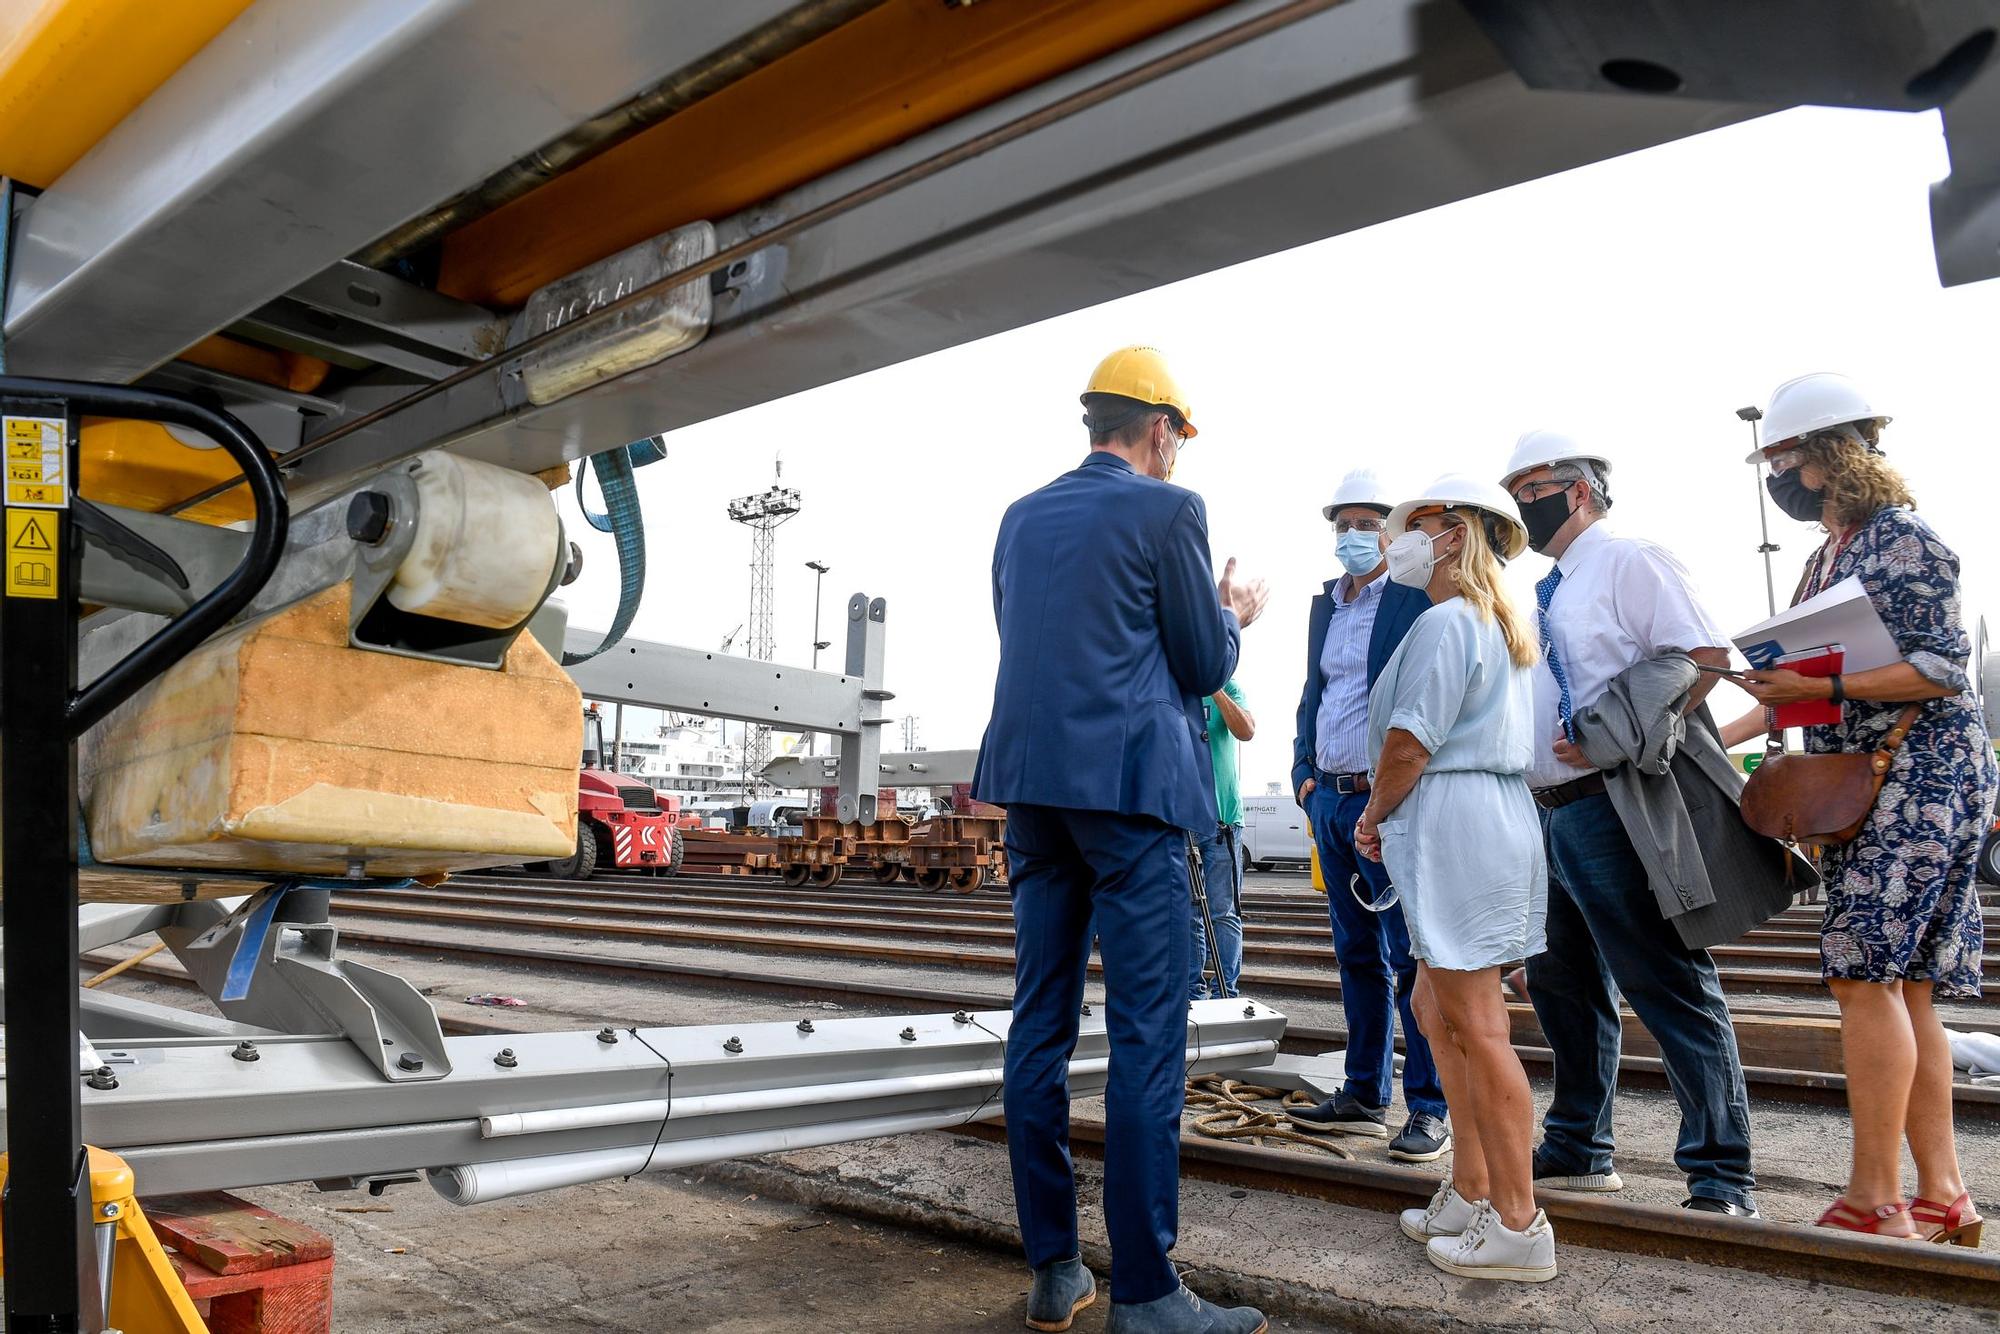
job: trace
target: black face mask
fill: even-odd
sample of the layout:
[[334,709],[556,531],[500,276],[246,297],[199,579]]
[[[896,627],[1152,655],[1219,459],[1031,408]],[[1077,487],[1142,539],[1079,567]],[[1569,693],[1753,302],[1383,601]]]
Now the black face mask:
[[1548,544],[1565,524],[1573,511],[1569,503],[1569,489],[1564,489],[1530,502],[1517,502],[1517,509],[1527,533],[1530,547],[1538,553],[1543,552]]
[[1788,516],[1800,522],[1819,522],[1823,516],[1824,492],[1807,487],[1803,481],[1801,469],[1795,467],[1786,472],[1769,474],[1766,479],[1766,488],[1773,501]]

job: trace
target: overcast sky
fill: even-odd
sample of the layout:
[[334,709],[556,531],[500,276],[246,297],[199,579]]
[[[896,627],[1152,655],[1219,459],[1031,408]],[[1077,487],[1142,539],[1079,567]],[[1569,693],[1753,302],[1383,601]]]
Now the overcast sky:
[[[777,657],[799,664],[810,659],[814,586],[806,560],[828,562],[826,628],[838,664],[845,598],[856,589],[888,598],[890,711],[918,714],[923,746],[975,747],[987,718],[997,653],[988,582],[993,533],[1009,502],[1077,464],[1087,451],[1076,397],[1098,357],[1123,343],[1154,343],[1170,354],[1201,429],[1174,479],[1206,497],[1216,566],[1231,554],[1273,589],[1266,617],[1245,633],[1238,675],[1259,725],[1242,761],[1246,792],[1288,775],[1310,597],[1337,569],[1320,508],[1344,471],[1367,463],[1410,492],[1449,470],[1497,477],[1519,432],[1549,426],[1573,433],[1612,458],[1613,525],[1669,544],[1689,566],[1718,621],[1733,633],[1766,616],[1748,429],[1733,414],[1798,372],[1835,369],[1856,377],[1895,420],[1883,440],[1932,524],[1964,560],[1967,617],[2000,612],[2000,526],[1993,517],[1993,338],[2000,325],[2000,282],[1943,290],[1933,268],[1926,185],[1948,173],[1937,117],[1804,109],[1753,121],[1328,240],[931,355],[673,433],[668,460],[640,473],[651,569],[635,636],[709,648],[747,618],[749,534],[724,517],[727,500],[768,487],[777,455],[806,509],[777,534]],[[618,586],[610,538],[584,531],[587,572],[567,593],[575,625],[608,625]],[[1781,605],[1819,534],[1771,511]],[[1547,568],[1532,554],[1515,564],[1523,587]],[[1748,699],[1724,685],[1717,709],[1733,715]],[[628,735],[652,723],[628,711]]]

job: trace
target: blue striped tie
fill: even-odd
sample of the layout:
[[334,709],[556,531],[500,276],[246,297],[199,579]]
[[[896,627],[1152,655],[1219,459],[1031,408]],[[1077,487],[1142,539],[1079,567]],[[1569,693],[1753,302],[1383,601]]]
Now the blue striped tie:
[[1565,734],[1573,744],[1576,739],[1573,723],[1573,705],[1568,681],[1554,644],[1550,629],[1549,610],[1554,594],[1563,577],[1561,569],[1557,565],[1536,586],[1540,645],[1559,689],[1558,713]]

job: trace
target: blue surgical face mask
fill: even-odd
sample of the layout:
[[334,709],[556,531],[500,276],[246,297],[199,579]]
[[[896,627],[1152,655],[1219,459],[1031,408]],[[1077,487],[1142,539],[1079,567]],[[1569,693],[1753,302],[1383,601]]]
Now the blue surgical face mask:
[[1383,555],[1378,534],[1356,529],[1338,536],[1335,554],[1342,567],[1350,574],[1358,577],[1374,570],[1382,563]]

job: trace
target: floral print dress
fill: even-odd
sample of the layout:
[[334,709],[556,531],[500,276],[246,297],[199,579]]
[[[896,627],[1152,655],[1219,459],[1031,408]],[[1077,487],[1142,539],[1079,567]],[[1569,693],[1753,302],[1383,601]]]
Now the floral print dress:
[[[1810,593],[1857,575],[1907,662],[1928,680],[1957,693],[1925,702],[1860,833],[1846,845],[1824,849],[1820,863],[1828,897],[1821,937],[1824,977],[1886,983],[1906,979],[1932,981],[1937,999],[1979,997],[1984,943],[1975,862],[1995,804],[1997,762],[1966,672],[1971,648],[1960,612],[1958,557],[1913,510],[1884,506],[1840,546],[1829,540],[1810,565],[1805,588]],[[1806,728],[1807,751],[1857,753],[1877,749],[1905,706],[1889,702],[1849,700],[1840,723]]]

